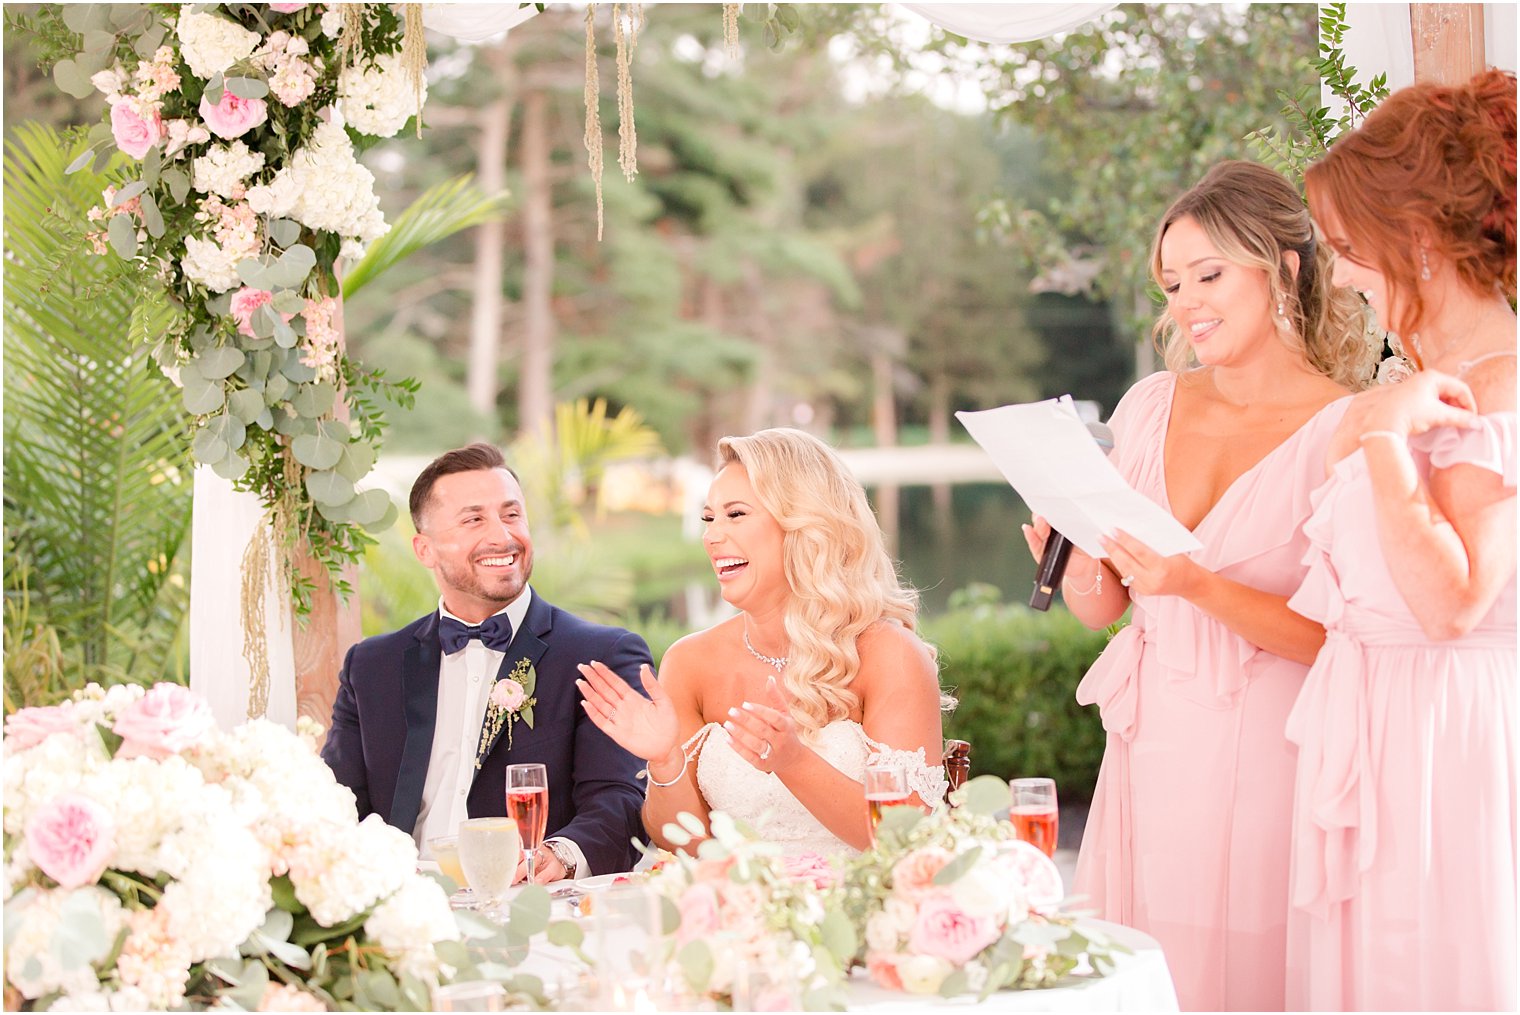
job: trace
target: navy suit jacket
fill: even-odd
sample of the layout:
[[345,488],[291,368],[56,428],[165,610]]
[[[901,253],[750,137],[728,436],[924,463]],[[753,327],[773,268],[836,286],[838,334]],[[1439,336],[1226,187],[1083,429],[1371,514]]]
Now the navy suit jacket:
[[[521,658],[530,660],[536,673],[534,726],[515,721],[511,750],[503,728],[477,771],[466,803],[470,817],[505,815],[505,768],[509,763],[544,763],[550,787],[546,836],[562,836],[577,843],[594,873],[629,870],[639,856],[631,841],[645,836],[640,813],[646,791],[637,776],[643,764],[596,728],[580,706],[576,664],[599,659],[637,690],[639,665],[653,662],[644,639],[623,629],[593,624],[553,606],[535,594],[522,624],[502,662],[497,679],[504,679]],[[419,814],[434,734],[441,653],[436,611],[397,631],[365,639],[348,650],[322,757],[355,796],[360,817],[376,812],[388,823],[412,834]]]

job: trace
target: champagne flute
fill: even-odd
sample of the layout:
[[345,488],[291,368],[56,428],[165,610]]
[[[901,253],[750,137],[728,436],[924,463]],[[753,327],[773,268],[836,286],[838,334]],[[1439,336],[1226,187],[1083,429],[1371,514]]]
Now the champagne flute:
[[872,760],[866,767],[863,784],[869,813],[871,836],[874,845],[877,830],[885,807],[908,805],[911,801],[906,780],[906,774],[900,766],[881,760]]
[[527,881],[531,883],[534,879],[537,848],[541,845],[546,831],[548,804],[547,772],[544,764],[510,764],[506,770],[506,814],[516,821],[521,838]]
[[518,824],[508,817],[482,817],[461,821],[458,830],[458,855],[461,868],[473,890],[482,900],[482,911],[489,915],[504,899],[514,881],[521,845]]
[[1011,781],[1012,801],[1010,816],[1018,838],[1037,846],[1050,857],[1056,849],[1059,816],[1055,781],[1050,778],[1018,778]]

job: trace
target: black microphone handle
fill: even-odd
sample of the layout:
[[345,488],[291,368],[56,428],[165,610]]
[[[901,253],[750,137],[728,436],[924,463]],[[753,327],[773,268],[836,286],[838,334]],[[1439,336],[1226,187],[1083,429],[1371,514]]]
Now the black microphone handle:
[[1034,589],[1028,604],[1034,609],[1046,612],[1050,608],[1056,588],[1060,585],[1070,556],[1073,543],[1059,532],[1052,530],[1043,552],[1035,578]]

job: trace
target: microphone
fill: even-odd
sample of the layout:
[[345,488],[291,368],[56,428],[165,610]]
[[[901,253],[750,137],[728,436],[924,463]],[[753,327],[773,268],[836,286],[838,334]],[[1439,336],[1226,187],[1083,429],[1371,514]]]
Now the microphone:
[[[1052,602],[1055,590],[1061,583],[1070,555],[1073,544],[1059,532],[1052,530],[1040,560],[1035,579],[1034,590],[1029,601],[1030,608],[1041,611],[1048,611]],[[1099,422],[1090,422],[1085,425],[1104,454],[1110,453],[1114,446],[1113,432],[1109,426]]]

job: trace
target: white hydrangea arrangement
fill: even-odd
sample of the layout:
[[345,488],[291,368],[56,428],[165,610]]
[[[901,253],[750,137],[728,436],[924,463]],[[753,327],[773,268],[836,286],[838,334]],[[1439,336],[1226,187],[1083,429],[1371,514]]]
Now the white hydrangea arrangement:
[[464,970],[475,976],[478,957],[507,952],[505,931],[453,912],[441,883],[416,872],[417,853],[411,838],[373,815],[359,822],[351,791],[337,783],[314,749],[315,726],[305,720],[300,734],[260,719],[225,733],[216,727],[206,702],[182,687],[163,683],[154,687],[90,685],[59,706],[20,709],[4,724],[5,983],[8,997],[35,1009],[133,1010],[215,1006],[224,999],[250,1010],[275,1004],[323,1010],[343,1004],[428,1007],[429,987]]

